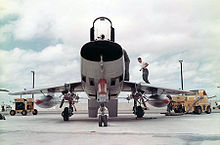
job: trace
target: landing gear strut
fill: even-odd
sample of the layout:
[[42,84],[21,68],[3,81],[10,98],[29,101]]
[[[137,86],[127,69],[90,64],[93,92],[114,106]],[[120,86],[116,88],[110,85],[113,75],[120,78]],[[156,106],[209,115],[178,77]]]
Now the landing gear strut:
[[101,115],[99,115],[99,127],[103,127],[102,126],[103,123],[105,128],[107,125],[107,120],[108,122],[107,118],[107,114],[106,116],[104,112],[105,110],[104,102],[103,104],[102,102],[100,107]]

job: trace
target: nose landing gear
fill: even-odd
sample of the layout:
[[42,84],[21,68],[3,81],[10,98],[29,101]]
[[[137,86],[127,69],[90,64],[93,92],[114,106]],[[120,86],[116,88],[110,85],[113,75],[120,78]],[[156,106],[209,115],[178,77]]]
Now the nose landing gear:
[[101,115],[99,115],[99,127],[103,127],[102,126],[103,123],[105,128],[107,125],[108,120],[107,119],[107,115],[105,115],[104,110],[105,112],[105,108],[104,103],[101,103],[100,112],[101,110]]

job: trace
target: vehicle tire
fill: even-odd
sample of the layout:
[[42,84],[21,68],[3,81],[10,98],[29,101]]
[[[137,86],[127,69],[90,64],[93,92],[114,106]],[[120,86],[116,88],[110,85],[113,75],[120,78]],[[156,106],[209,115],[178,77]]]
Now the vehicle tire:
[[35,108],[32,113],[33,115],[37,115],[38,113],[38,112]]
[[174,111],[175,113],[179,113],[179,112],[175,107]]
[[185,106],[182,110],[183,113],[187,112],[185,110]]
[[104,127],[107,127],[107,121],[108,123],[107,116],[108,115],[103,115],[105,116],[101,116],[103,117]]
[[17,113],[16,112],[15,110],[11,110],[10,113],[11,116],[13,116]]
[[0,120],[5,120],[5,119],[4,115],[0,114]]
[[197,107],[196,108],[195,113],[197,114],[201,114],[202,112],[201,107],[199,106]]
[[178,112],[181,113],[183,112],[183,110],[180,106],[180,108],[178,108]]
[[25,110],[24,110],[20,113],[24,116],[28,115],[27,114],[27,111]]
[[211,107],[209,106],[207,106],[207,110],[206,113],[209,114],[211,113]]
[[69,119],[69,108],[67,107],[65,107],[63,113],[62,112],[64,121],[68,121]]
[[98,119],[99,123],[99,127],[102,127],[102,117],[103,116],[99,115],[99,121]]
[[141,106],[137,106],[137,110],[136,108],[137,113],[136,111],[137,118],[140,118],[144,116],[144,111],[142,107]]

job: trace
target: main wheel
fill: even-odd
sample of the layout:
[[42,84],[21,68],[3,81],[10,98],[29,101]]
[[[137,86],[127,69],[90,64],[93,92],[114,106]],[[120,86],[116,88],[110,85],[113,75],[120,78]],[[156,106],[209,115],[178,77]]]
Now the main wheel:
[[27,111],[25,110],[24,110],[20,113],[24,116],[28,115],[27,114]]
[[37,115],[38,113],[38,112],[35,108],[32,113],[33,115]]
[[140,118],[144,116],[144,111],[141,106],[137,106],[136,112],[137,118]]
[[211,113],[211,109],[210,106],[207,106],[207,110],[206,113],[209,114]]
[[69,119],[69,108],[67,107],[65,107],[63,113],[62,113],[64,121],[68,121]]
[[13,116],[17,113],[16,112],[15,110],[11,110],[10,113],[11,116]]
[[195,113],[197,114],[201,114],[202,112],[201,107],[199,106],[197,107],[196,108]]

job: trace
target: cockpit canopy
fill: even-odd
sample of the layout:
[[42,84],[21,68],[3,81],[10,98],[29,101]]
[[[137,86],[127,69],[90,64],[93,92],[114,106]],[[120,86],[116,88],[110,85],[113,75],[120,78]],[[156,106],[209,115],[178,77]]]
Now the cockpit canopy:
[[92,41],[105,40],[114,42],[114,28],[112,27],[112,23],[109,18],[103,17],[98,17],[100,18],[96,18],[93,23],[93,26],[90,30],[90,40]]

